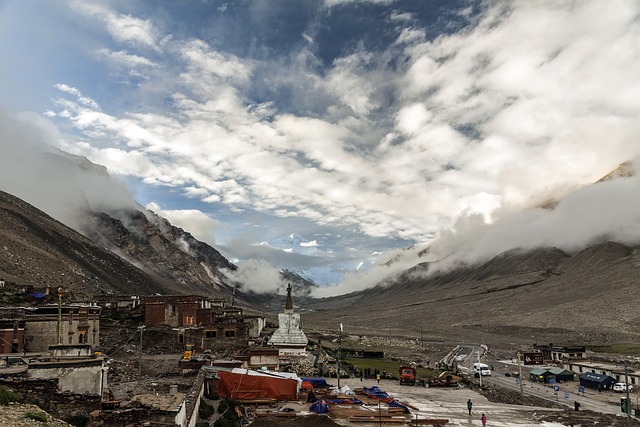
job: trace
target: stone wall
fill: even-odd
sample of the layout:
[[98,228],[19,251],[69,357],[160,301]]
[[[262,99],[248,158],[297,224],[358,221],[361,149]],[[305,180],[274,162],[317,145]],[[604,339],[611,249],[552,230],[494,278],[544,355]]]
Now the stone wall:
[[82,364],[78,363],[73,364],[69,363],[56,365],[51,362],[46,363],[34,363],[30,364],[27,374],[30,378],[57,378],[60,391],[100,396],[106,385],[106,373],[103,369],[102,364],[102,360],[97,360]]
[[175,420],[176,424],[182,427],[195,427],[198,417],[198,412],[201,399],[204,391],[205,373],[204,369],[200,369],[193,385],[186,394],[181,410]]

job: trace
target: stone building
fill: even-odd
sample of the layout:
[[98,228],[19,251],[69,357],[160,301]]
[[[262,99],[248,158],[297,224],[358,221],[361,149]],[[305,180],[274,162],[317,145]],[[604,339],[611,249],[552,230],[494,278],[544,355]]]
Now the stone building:
[[570,347],[551,344],[543,345],[534,344],[534,350],[542,352],[544,360],[549,361],[560,361],[571,359],[586,359],[586,348],[583,346],[574,346]]
[[46,352],[50,346],[58,344],[84,344],[95,347],[99,346],[99,336],[101,307],[81,304],[77,305],[70,304],[61,306],[53,305],[34,307],[0,307],[0,349],[5,353]]
[[290,283],[287,289],[287,294],[284,312],[278,314],[278,328],[269,339],[268,344],[278,349],[279,353],[281,359],[293,358],[297,358],[306,356],[306,347],[308,340],[301,328],[300,315],[293,310],[293,301],[291,293],[291,287]]
[[199,314],[199,322],[197,326],[178,328],[178,340],[180,344],[192,343],[197,345],[201,350],[214,349],[220,347],[242,347],[247,345],[250,337],[250,329],[251,323],[245,321],[241,309],[236,308],[214,311],[212,310]]
[[129,311],[141,306],[142,302],[140,296],[136,295],[99,295],[95,296],[93,300],[105,310],[105,309],[113,311]]
[[272,348],[248,348],[241,354],[236,356],[236,358],[242,361],[242,368],[249,369],[255,369],[259,370],[263,369],[272,370],[279,370],[279,364],[280,360],[279,355],[279,350]]
[[178,343],[183,344],[194,344],[200,351],[223,346],[235,347],[248,345],[250,339],[259,337],[264,327],[265,319],[255,316],[246,319],[241,308],[227,305],[224,300],[215,299],[211,300],[201,296],[193,295],[185,296],[150,296],[144,298],[145,325],[163,325],[170,326],[178,331]]

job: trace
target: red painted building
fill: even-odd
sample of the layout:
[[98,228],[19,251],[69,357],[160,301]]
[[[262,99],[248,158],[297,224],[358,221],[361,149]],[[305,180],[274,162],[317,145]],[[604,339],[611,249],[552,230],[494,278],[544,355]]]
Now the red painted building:
[[25,320],[14,320],[0,319],[0,353],[4,354],[15,353],[23,353],[24,349]]
[[204,297],[195,295],[174,295],[170,296],[152,296],[144,297],[145,315],[145,325],[166,325],[174,327],[194,326],[200,323],[208,323],[207,320],[212,318],[212,314],[211,301]]

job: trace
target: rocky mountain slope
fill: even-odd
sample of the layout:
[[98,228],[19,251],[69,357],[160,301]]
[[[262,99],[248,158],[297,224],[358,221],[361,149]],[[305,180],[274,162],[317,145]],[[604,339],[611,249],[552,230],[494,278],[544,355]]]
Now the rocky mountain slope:
[[95,294],[118,293],[135,293],[148,294],[167,291],[164,285],[131,264],[25,202],[4,192],[0,192],[0,249],[2,253],[0,260],[0,277],[9,283],[41,289],[47,287],[54,289],[61,287],[78,298],[85,298]]
[[93,241],[108,249],[138,267],[171,292],[181,294],[187,293],[210,294],[221,296],[230,295],[233,286],[223,274],[221,270],[235,270],[236,267],[211,246],[197,240],[190,234],[179,228],[172,225],[166,220],[143,208],[139,210],[122,210],[113,214],[89,212],[83,225],[83,233]]
[[542,248],[526,252],[513,250],[499,255],[482,265],[461,267],[446,272],[427,275],[428,265],[422,264],[403,274],[390,283],[348,296],[307,302],[305,322],[335,330],[341,321],[348,331],[362,333],[376,329],[391,334],[439,340],[467,340],[491,343],[531,342],[577,344],[606,344],[637,341],[640,337],[640,312],[636,303],[640,297],[640,247],[631,247],[613,242],[601,242],[571,255],[556,248]]

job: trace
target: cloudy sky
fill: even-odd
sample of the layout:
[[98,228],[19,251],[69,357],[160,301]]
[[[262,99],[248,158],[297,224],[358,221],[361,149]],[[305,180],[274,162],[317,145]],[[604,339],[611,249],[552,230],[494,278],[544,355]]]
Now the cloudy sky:
[[[403,248],[447,237],[464,245],[459,229],[472,229],[474,242],[485,241],[476,234],[487,225],[532,221],[521,213],[597,180],[623,162],[637,158],[640,144],[640,3],[635,0],[560,1],[348,0],[190,1],[66,0],[0,0],[0,113],[45,131],[51,144],[102,165],[130,191],[134,199],[217,248],[236,263],[303,270],[322,284],[344,282],[344,271],[365,270]],[[20,144],[5,136],[2,145]],[[532,227],[520,234],[541,234]]]

